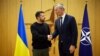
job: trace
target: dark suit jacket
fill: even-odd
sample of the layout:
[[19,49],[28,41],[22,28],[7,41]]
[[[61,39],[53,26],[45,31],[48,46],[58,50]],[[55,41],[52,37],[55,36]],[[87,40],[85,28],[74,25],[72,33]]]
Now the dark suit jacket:
[[74,45],[76,48],[78,34],[77,29],[77,25],[74,17],[66,14],[65,19],[64,17],[64,21],[62,27],[60,25],[60,19],[58,18],[55,22],[55,30],[53,34],[53,38],[56,38],[57,35],[59,35],[59,45],[62,44],[62,48],[66,49],[70,49],[69,48],[70,45]]

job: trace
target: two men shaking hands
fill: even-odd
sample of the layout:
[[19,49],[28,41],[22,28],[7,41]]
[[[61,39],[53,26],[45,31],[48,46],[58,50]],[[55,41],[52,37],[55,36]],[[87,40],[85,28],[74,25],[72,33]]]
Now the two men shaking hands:
[[[44,24],[45,15],[44,17],[44,12],[40,11],[36,13],[36,16],[37,22],[36,22],[31,26],[32,38],[33,38],[32,41],[33,39],[33,44],[32,44],[34,49],[33,54],[35,56],[39,55],[37,54],[35,53],[39,53],[42,55],[39,56],[43,55],[41,56],[49,56],[49,52],[47,48],[50,47],[51,43],[50,45],[51,42],[50,42],[52,39],[57,37],[58,36],[59,36],[59,40],[58,44],[59,50],[59,56],[74,56],[74,52],[77,46],[77,40],[78,34],[76,21],[74,17],[65,13],[65,9],[63,5],[64,4],[56,4],[54,7],[55,12],[57,16],[57,20],[55,21],[54,30],[53,34],[49,35],[47,34],[50,34],[49,26],[45,23]],[[44,53],[43,49],[44,50],[46,51]],[[42,54],[41,53],[41,51],[43,51]]]

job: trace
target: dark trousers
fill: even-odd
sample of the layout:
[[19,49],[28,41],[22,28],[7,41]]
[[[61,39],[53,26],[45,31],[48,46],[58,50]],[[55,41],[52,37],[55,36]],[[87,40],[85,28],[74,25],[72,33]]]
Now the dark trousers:
[[33,56],[49,56],[49,48],[45,48],[47,49],[33,49]]
[[64,49],[63,44],[60,44],[59,47],[59,56],[74,56],[74,53],[70,54],[69,48],[68,50],[66,49]]

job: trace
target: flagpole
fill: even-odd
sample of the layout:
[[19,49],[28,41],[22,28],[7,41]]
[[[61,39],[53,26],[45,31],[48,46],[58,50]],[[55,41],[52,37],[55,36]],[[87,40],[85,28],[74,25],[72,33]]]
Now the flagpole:
[[88,1],[86,0],[85,2],[87,5]]
[[68,13],[68,0],[66,0],[67,2],[67,15]]
[[22,4],[22,2],[24,1],[20,0],[20,4]]
[[42,0],[41,1],[41,11],[42,9]]

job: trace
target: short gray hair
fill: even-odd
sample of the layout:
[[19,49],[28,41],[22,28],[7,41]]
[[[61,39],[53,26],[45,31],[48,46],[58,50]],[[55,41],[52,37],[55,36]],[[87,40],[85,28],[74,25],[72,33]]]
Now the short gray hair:
[[56,8],[60,8],[65,9],[63,4],[59,3],[54,6],[55,10]]

